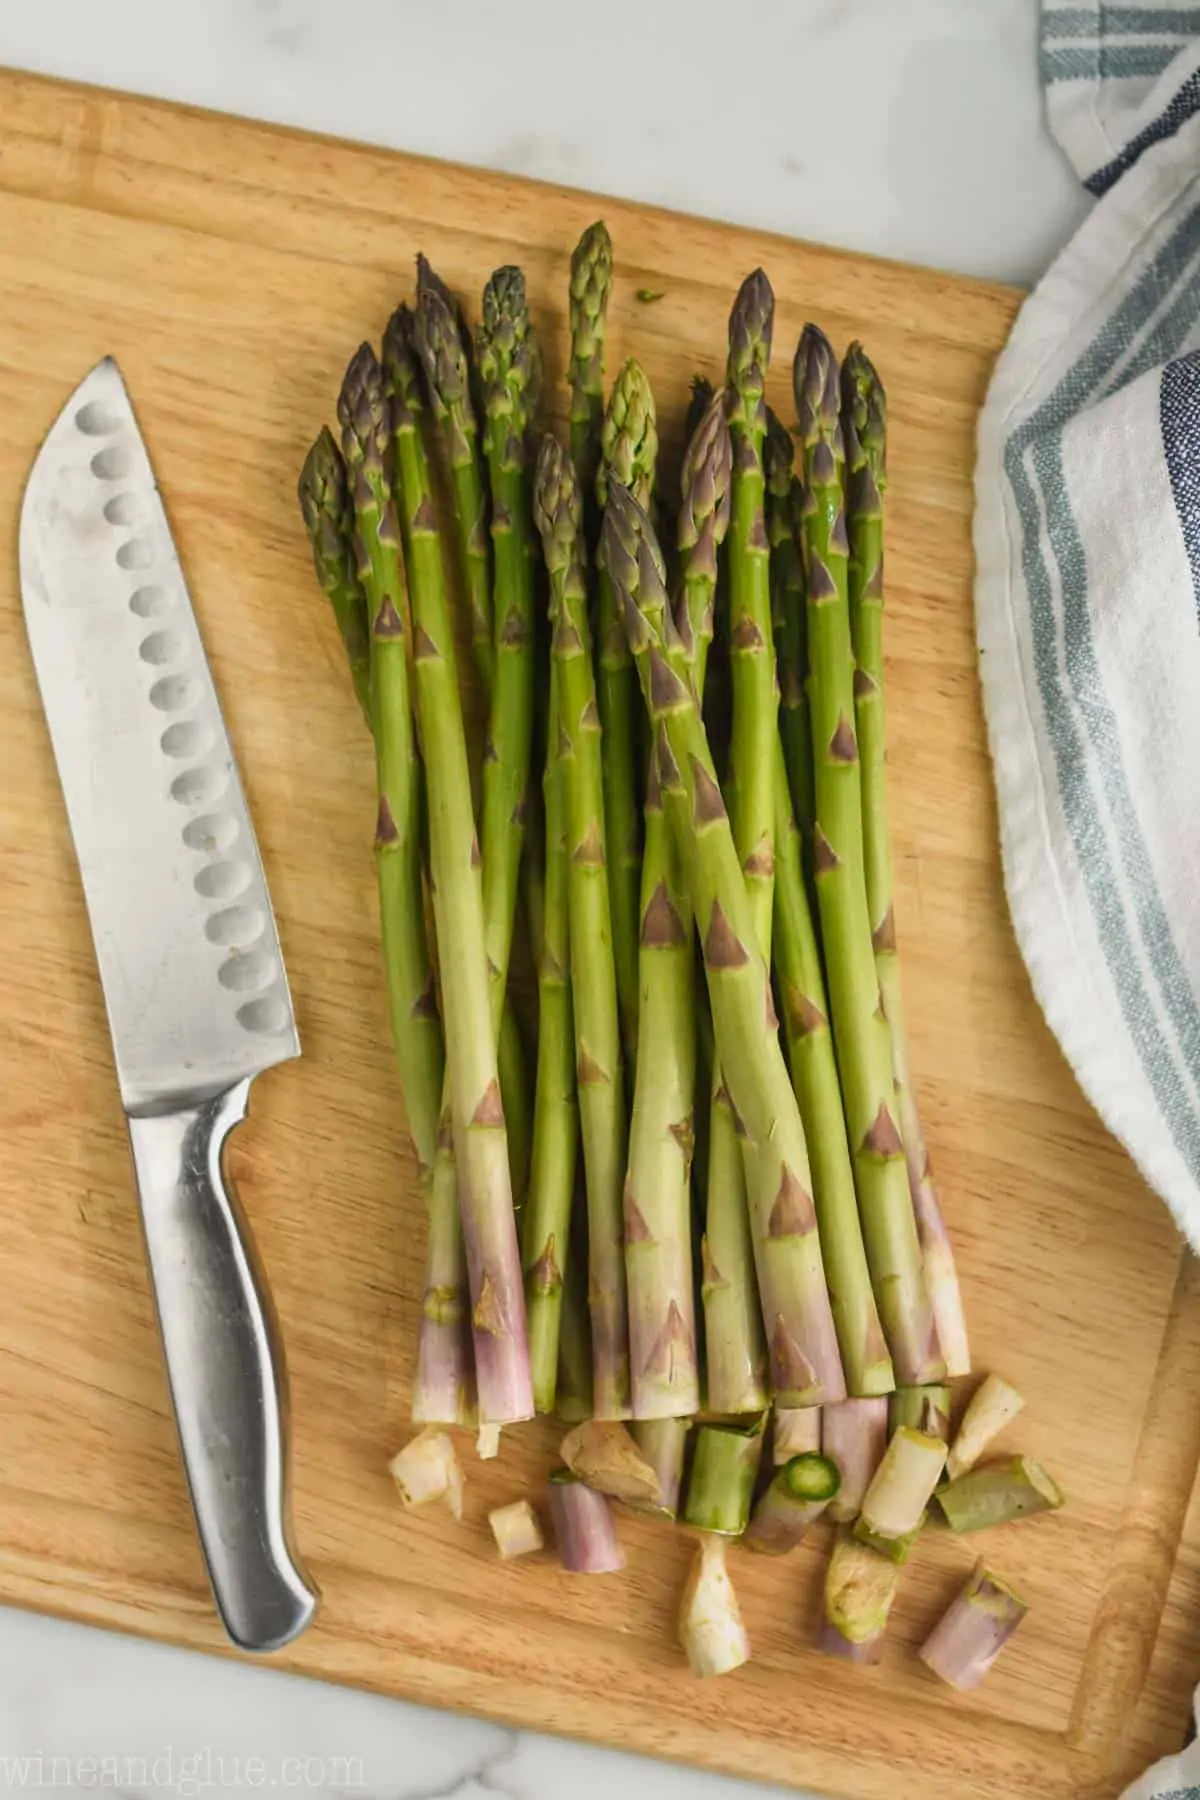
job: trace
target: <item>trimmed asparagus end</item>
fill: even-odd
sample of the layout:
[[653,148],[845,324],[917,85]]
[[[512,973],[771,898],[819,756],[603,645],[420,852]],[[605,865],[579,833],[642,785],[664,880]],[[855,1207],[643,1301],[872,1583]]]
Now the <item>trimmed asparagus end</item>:
[[860,1523],[865,1532],[884,1542],[895,1543],[920,1529],[926,1509],[944,1469],[947,1450],[941,1439],[902,1426],[893,1435],[863,1500]]
[[856,1541],[900,1567],[909,1560],[926,1518],[923,1512],[921,1523],[911,1531],[900,1537],[883,1537],[869,1528],[861,1517],[854,1525],[853,1534]]
[[917,1654],[936,1676],[961,1691],[969,1691],[978,1686],[1029,1610],[1014,1590],[990,1572],[981,1561]]
[[560,1471],[551,1477],[549,1492],[550,1510],[561,1563],[566,1572],[584,1574],[618,1573],[625,1568],[625,1558],[619,1540],[611,1507],[607,1497],[579,1481],[567,1471]]
[[903,1426],[948,1442],[951,1395],[950,1388],[942,1383],[928,1386],[899,1388],[890,1396],[889,1423],[892,1433]]
[[702,1679],[727,1673],[747,1663],[752,1652],[725,1561],[725,1545],[722,1537],[705,1534],[698,1541],[695,1560],[682,1598],[679,1617],[679,1637],[693,1672]]
[[758,1501],[743,1540],[747,1548],[761,1553],[777,1555],[785,1554],[799,1544],[810,1526],[824,1511],[838,1490],[840,1479],[835,1463],[816,1452],[808,1452],[792,1459],[777,1473]]
[[477,1454],[481,1461],[494,1459],[499,1453],[501,1434],[501,1426],[484,1423],[478,1427],[476,1446]]
[[749,1428],[704,1425],[699,1428],[684,1510],[684,1522],[706,1532],[739,1538],[746,1529],[762,1451],[763,1421]]
[[630,1428],[634,1440],[643,1459],[654,1472],[658,1482],[658,1500],[644,1503],[644,1509],[674,1520],[678,1516],[687,1443],[693,1421],[683,1418],[668,1418],[657,1420],[635,1422]]
[[975,1468],[941,1489],[937,1498],[949,1525],[956,1532],[971,1532],[1062,1507],[1065,1499],[1061,1490],[1043,1467],[1031,1458],[1019,1456],[1006,1461]]
[[821,1449],[823,1408],[819,1407],[797,1408],[775,1408],[772,1448],[774,1464],[778,1467],[784,1465],[794,1457]]
[[840,1491],[830,1505],[829,1514],[837,1522],[846,1523],[855,1519],[861,1509],[864,1498],[886,1451],[888,1440],[888,1400],[884,1397],[851,1398],[822,1409],[822,1452],[838,1466],[841,1479]]
[[655,1469],[646,1461],[626,1426],[618,1422],[590,1420],[577,1425],[561,1442],[560,1453],[568,1469],[590,1488],[632,1505],[658,1506],[661,1499],[660,1481]]
[[824,1619],[816,1646],[825,1653],[839,1655],[861,1663],[878,1662],[883,1638],[899,1582],[899,1567],[849,1536],[841,1535],[834,1547],[826,1573],[824,1588]]
[[968,1405],[947,1459],[946,1472],[952,1482],[972,1468],[998,1434],[1024,1407],[1024,1399],[1013,1387],[998,1376],[991,1374],[983,1382]]
[[544,1539],[540,1524],[532,1506],[527,1500],[520,1500],[495,1509],[487,1514],[501,1560],[508,1561],[539,1551],[544,1548]]
[[452,1442],[448,1434],[433,1425],[422,1431],[394,1456],[388,1467],[406,1509],[415,1509],[437,1499],[444,1499],[454,1518],[461,1521],[463,1509],[463,1480]]

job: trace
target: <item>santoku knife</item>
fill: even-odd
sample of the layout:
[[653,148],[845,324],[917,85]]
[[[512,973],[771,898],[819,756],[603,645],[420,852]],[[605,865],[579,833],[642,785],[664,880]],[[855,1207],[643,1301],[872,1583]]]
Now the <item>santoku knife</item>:
[[314,1614],[318,1596],[289,1544],[285,1371],[269,1299],[235,1196],[221,1174],[222,1142],[246,1112],[250,1079],[300,1051],[270,900],[250,819],[185,581],[145,447],[117,364],[109,358],[95,368],[67,404],[38,455],[25,492],[20,525],[20,580],[28,634],[81,872],[133,1153],[145,1240],[176,1420],[199,1534],[218,1608],[231,1639],[247,1650],[272,1650],[297,1636]]

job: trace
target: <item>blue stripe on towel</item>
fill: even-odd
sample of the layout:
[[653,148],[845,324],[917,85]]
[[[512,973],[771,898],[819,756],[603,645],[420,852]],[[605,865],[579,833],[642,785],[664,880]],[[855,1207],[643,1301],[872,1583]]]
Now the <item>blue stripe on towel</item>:
[[1157,77],[1168,67],[1182,47],[1181,43],[1126,45],[1103,42],[1042,49],[1040,61],[1041,76],[1044,84],[1049,85],[1068,80],[1116,80]]
[[1200,614],[1200,352],[1194,352],[1165,365],[1160,388],[1160,422],[1165,455],[1177,513],[1190,565],[1197,608]]
[[1135,164],[1147,148],[1174,135],[1200,108],[1200,70],[1195,70],[1180,87],[1165,110],[1129,142],[1121,153],[1086,179],[1085,185],[1092,194],[1098,197],[1106,193],[1127,170]]

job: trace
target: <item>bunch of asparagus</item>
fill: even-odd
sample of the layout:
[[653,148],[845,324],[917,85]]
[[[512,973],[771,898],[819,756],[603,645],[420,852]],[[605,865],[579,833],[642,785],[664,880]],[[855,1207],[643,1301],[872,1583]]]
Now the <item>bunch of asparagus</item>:
[[[384,970],[404,1102],[424,1184],[430,1226],[411,1417],[429,1428],[479,1423],[482,1448],[535,1411],[600,1424],[600,1457],[554,1481],[553,1512],[571,1567],[616,1566],[602,1497],[637,1467],[640,1500],[704,1530],[788,1550],[820,1511],[859,1523],[830,1566],[835,1590],[889,1588],[863,1556],[897,1568],[943,1469],[948,1379],[970,1371],[961,1297],[916,1109],[898,977],[884,755],[882,623],[886,427],[883,385],[859,345],[839,364],[821,331],[805,327],[792,369],[797,421],[790,431],[766,408],[775,298],[761,269],[743,282],[730,317],[724,385],[697,380],[677,498],[659,480],[655,401],[639,363],[626,361],[606,395],[604,350],[614,256],[605,226],[585,231],[570,262],[569,443],[538,431],[542,363],[520,270],[499,268],[487,283],[474,336],[453,293],[420,257],[415,295],[351,361],[336,405],[341,439],[323,430],[305,462],[299,493],[319,579],[330,600],[374,747],[378,787],[376,846]],[[537,968],[536,1029],[508,987],[514,941]],[[687,1615],[728,1583],[709,1535]],[[461,691],[473,678],[488,720],[481,747],[468,735]],[[752,1507],[768,1412],[778,1472]],[[463,596],[471,674],[456,659],[452,593]],[[914,1473],[913,1441],[939,1445]]]

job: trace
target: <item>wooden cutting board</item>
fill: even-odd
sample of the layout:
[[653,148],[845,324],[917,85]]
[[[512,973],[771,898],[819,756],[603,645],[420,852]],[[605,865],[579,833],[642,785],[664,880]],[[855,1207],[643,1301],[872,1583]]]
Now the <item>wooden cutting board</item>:
[[297,1536],[325,1594],[319,1624],[277,1662],[319,1676],[863,1800],[1108,1796],[1148,1757],[1179,1746],[1200,1661],[1200,1513],[1189,1503],[1200,1445],[1200,1283],[1165,1214],[1082,1100],[1036,1009],[1007,922],[975,661],[970,597],[973,428],[990,367],[1019,303],[1015,293],[611,202],[604,207],[619,254],[609,366],[636,348],[654,382],[671,454],[693,369],[717,375],[731,293],[760,260],[779,294],[774,399],[786,407],[790,350],[806,316],[867,339],[891,390],[893,429],[888,646],[898,894],[916,1064],[981,1367],[1003,1369],[1031,1401],[1015,1439],[1063,1478],[1070,1508],[1002,1534],[987,1550],[1033,1604],[1028,1624],[978,1695],[957,1698],[926,1675],[910,1654],[973,1560],[947,1533],[929,1539],[906,1576],[883,1668],[857,1672],[809,1652],[823,1544],[781,1564],[732,1555],[756,1655],[750,1667],[700,1691],[681,1663],[673,1616],[690,1548],[683,1534],[627,1517],[628,1573],[602,1582],[565,1577],[550,1560],[499,1567],[483,1519],[489,1506],[527,1491],[549,1467],[553,1428],[514,1430],[494,1465],[469,1464],[468,1523],[400,1513],[385,1467],[403,1438],[420,1286],[423,1229],[377,969],[371,760],[325,603],[315,591],[294,498],[297,471],[352,351],[409,288],[418,247],[472,300],[496,263],[524,264],[556,383],[562,368],[566,259],[597,201],[576,194],[11,75],[0,75],[0,852],[0,1055],[0,1598],[221,1652],[175,1447],[138,1234],[124,1133],[79,884],[29,660],[16,587],[17,498],[39,441],[75,384],[104,352],[120,357],[157,465],[259,830],[304,1037],[305,1058],[262,1079],[231,1158],[281,1312],[292,1377]]

